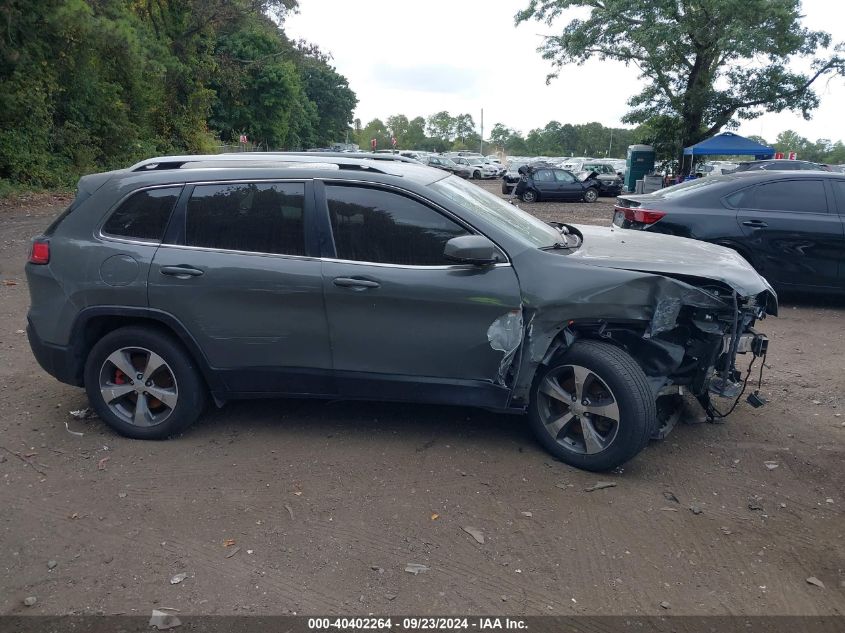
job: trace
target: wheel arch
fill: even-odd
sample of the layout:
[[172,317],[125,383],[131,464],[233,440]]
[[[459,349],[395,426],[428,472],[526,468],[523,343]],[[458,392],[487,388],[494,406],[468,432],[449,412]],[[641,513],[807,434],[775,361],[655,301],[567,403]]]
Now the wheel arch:
[[189,356],[196,364],[207,386],[212,392],[225,390],[225,386],[210,366],[203,352],[191,334],[177,318],[167,312],[142,307],[106,306],[95,306],[81,310],[74,323],[71,334],[74,356],[78,360],[76,371],[79,386],[83,385],[83,372],[87,357],[97,340],[117,329],[128,326],[143,326],[152,328],[173,336],[181,345]]

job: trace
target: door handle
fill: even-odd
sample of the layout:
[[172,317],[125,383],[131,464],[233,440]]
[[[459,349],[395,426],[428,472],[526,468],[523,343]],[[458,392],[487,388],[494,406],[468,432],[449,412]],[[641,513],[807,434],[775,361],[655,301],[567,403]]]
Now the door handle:
[[365,279],[345,277],[339,277],[332,280],[335,286],[356,289],[378,288],[381,285],[375,281]]
[[160,270],[161,274],[184,279],[191,277],[195,277],[203,275],[205,271],[184,265],[177,266],[163,266]]
[[745,226],[757,228],[765,228],[769,225],[767,223],[761,220],[749,220],[741,222]]

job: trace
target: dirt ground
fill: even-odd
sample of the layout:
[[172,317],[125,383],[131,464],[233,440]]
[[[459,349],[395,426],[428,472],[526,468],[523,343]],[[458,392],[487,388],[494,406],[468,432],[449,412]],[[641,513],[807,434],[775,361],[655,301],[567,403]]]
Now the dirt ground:
[[[131,441],[115,435],[98,420],[76,421],[68,412],[87,406],[84,391],[58,383],[36,366],[23,333],[28,296],[23,267],[29,238],[42,230],[68,200],[44,195],[0,205],[0,602],[0,614],[149,614],[154,607],[174,607],[182,614],[692,614],[843,615],[845,607],[845,302],[784,298],[780,317],[766,320],[761,327],[772,339],[762,393],[772,402],[756,411],[743,403],[725,424],[680,425],[666,441],[653,443],[620,472],[597,475],[575,470],[551,459],[532,438],[523,419],[466,408],[288,400],[233,403],[210,413],[180,438],[164,442]],[[545,220],[609,223],[611,202],[591,204],[523,204]],[[426,565],[428,570],[415,576],[404,569],[409,562]],[[612,481],[616,487],[586,492],[597,481]],[[469,526],[483,532],[483,545],[463,529]],[[22,605],[29,595],[38,599],[32,607]],[[188,574],[181,583],[171,584],[172,576]]]

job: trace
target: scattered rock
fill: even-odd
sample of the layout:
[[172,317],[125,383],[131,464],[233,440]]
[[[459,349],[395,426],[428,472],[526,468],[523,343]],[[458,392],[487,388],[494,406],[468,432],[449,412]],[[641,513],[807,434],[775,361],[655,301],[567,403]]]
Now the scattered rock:
[[833,498],[827,498],[826,501],[826,503],[831,504],[835,503],[834,502]]
[[825,586],[823,582],[817,578],[813,576],[806,578],[806,582],[809,584],[819,587],[823,589],[825,588]]
[[669,602],[667,601],[662,601],[659,606],[664,609],[670,609],[671,606]]
[[291,521],[294,518],[293,511],[290,505],[286,503],[283,507],[285,508],[285,509],[289,514]]
[[382,574],[384,573],[384,569],[380,567],[375,565],[371,565],[370,569],[377,572],[377,573]]
[[696,504],[692,504],[689,508],[691,512],[695,515],[699,515],[703,512],[702,511],[701,507]]
[[756,511],[763,511],[764,509],[762,505],[762,500],[758,497],[749,498],[747,506],[749,510]]
[[529,511],[525,511],[521,512],[521,514],[522,516],[530,518],[533,517],[533,513]]
[[485,540],[484,536],[481,530],[477,528],[466,526],[460,528],[471,536],[480,544],[484,544]]
[[159,630],[165,630],[181,626],[181,621],[174,615],[157,609],[153,609],[148,625]]
[[812,400],[812,403],[816,405],[820,405],[821,403],[821,401],[817,400]]
[[409,563],[405,565],[404,571],[416,575],[426,572],[430,569],[426,565],[414,563]]
[[674,512],[678,512],[678,510],[677,508],[667,507],[661,507],[660,510],[663,511]]
[[170,584],[174,585],[178,584],[182,582],[187,578],[188,574],[186,573],[181,573],[174,575],[170,580]]
[[34,606],[37,602],[37,598],[34,596],[29,596],[24,599],[23,604],[28,607]]
[[731,535],[732,533],[732,531],[728,528],[723,526],[721,527],[720,528],[721,532],[726,535]]
[[590,487],[584,489],[585,492],[590,492],[618,486],[616,482],[598,482]]
[[99,418],[93,408],[87,407],[79,410],[69,411],[69,414],[74,418],[82,420],[92,419]]
[[663,494],[664,498],[672,502],[677,503],[679,504],[680,502],[676,495],[670,491],[664,491]]
[[125,492],[121,492],[119,493],[118,494],[119,498],[125,498],[127,497],[127,493]]
[[764,461],[764,464],[768,470],[773,470],[779,467],[779,466],[778,462],[774,461]]
[[230,558],[237,554],[241,549],[239,546],[235,546],[229,550],[225,556],[226,558]]
[[57,567],[58,563],[57,561],[53,560],[49,560],[47,564],[47,566],[48,570],[52,570]]
[[396,599],[398,595],[394,594],[386,594],[386,596],[385,596],[388,601],[392,601]]

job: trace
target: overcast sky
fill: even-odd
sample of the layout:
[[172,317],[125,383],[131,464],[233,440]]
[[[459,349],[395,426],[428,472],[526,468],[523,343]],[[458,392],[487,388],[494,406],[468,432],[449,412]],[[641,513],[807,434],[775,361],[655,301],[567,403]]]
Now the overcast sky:
[[[338,71],[347,77],[359,100],[356,116],[365,124],[370,120],[401,113],[411,118],[447,109],[452,115],[468,111],[479,125],[480,109],[484,109],[485,138],[497,121],[525,133],[552,120],[568,123],[599,122],[607,126],[619,126],[627,108],[627,99],[641,90],[636,68],[613,62],[591,61],[582,66],[567,67],[548,87],[544,80],[551,67],[536,50],[544,33],[554,32],[545,25],[534,22],[514,27],[513,16],[528,0],[300,0],[300,11],[286,20],[288,37],[306,39],[332,54]],[[845,80],[840,78],[816,84],[822,102],[810,122],[793,113],[768,114],[740,126],[739,134],[760,135],[772,142],[781,130],[792,129],[814,141],[818,138],[845,139]],[[835,41],[845,41],[845,0],[803,0],[804,26],[830,31]]]

